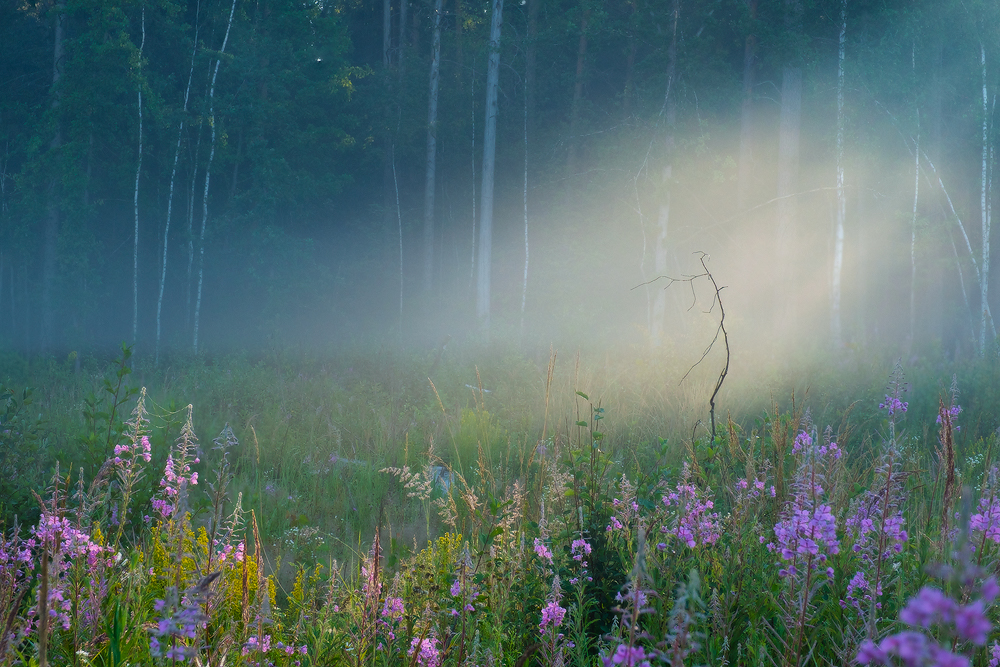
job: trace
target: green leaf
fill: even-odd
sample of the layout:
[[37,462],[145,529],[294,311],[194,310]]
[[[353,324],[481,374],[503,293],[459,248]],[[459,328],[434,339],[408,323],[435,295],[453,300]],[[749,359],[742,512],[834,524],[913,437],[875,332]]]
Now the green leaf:
[[588,425],[589,424],[585,421],[578,421],[577,420],[576,425],[582,427],[587,427]]
[[582,397],[586,400],[590,400],[588,395],[580,391],[576,391],[576,394]]

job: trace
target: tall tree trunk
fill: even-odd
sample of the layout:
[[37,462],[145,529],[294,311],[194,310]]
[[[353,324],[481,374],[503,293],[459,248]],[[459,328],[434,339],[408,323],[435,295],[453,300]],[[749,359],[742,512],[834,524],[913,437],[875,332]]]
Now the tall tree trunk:
[[383,0],[383,65],[387,70],[391,63],[391,0]]
[[637,51],[637,41],[634,34],[630,33],[627,38],[625,83],[624,83],[622,108],[623,116],[627,119],[631,114],[632,99],[634,95],[634,81],[635,59]]
[[[194,231],[195,203],[198,169],[200,158],[200,148],[204,126],[204,114],[201,114],[202,119],[199,123],[196,143],[192,160],[191,177],[188,191],[187,212],[187,252],[188,256],[185,289],[186,296],[185,309],[185,330],[192,325],[191,321],[193,313],[192,304],[193,274],[195,248],[194,241],[195,235]],[[207,85],[205,97],[207,98]],[[211,66],[207,70],[211,72]]]
[[[654,272],[657,277],[667,275],[668,238],[672,187],[672,173],[675,144],[676,106],[672,89],[676,82],[677,44],[680,0],[673,0],[671,23],[671,40],[668,52],[668,77],[665,103],[666,113],[666,134],[664,146],[665,162],[662,174],[661,191],[661,200],[658,213],[658,227],[654,247]],[[653,345],[661,345],[665,336],[667,293],[665,289],[659,289],[654,300],[650,335]]]
[[982,268],[980,279],[981,305],[981,314],[979,348],[980,356],[985,354],[987,339],[986,333],[987,327],[988,290],[990,275],[990,217],[988,213],[987,199],[989,195],[988,166],[988,99],[986,59],[984,46],[981,41],[982,97],[982,108],[983,112],[982,129],[982,173],[981,202],[982,242],[981,246]]
[[[198,345],[200,318],[200,311],[203,287],[204,255],[204,243],[208,211],[208,197],[210,184],[211,168],[214,158],[216,143],[216,126],[214,112],[214,94],[221,57],[215,63],[209,94],[209,122],[211,129],[211,140],[209,157],[205,169],[205,177],[202,204],[202,217],[199,238],[199,258],[198,281],[194,315],[193,348],[194,354],[198,354]],[[225,53],[235,8],[236,0],[233,0],[225,34],[222,46],[219,52],[220,56]]]
[[749,13],[749,31],[745,41],[743,83],[743,98],[741,112],[741,124],[737,192],[737,206],[739,211],[745,210],[751,188],[753,157],[753,96],[756,55],[756,43],[755,26],[758,0],[746,0]]
[[406,35],[408,8],[409,0],[400,0],[399,7],[398,43],[397,66],[401,78],[403,76],[404,66],[404,59],[407,43]]
[[455,37],[456,61],[457,65],[456,70],[456,76],[460,89],[462,86],[464,65],[463,42],[463,24],[464,18],[462,4],[462,0],[455,0],[455,7],[454,11],[455,17]]
[[472,177],[471,181],[472,225],[471,243],[470,276],[469,283],[470,289],[475,283],[475,277],[477,242],[477,216],[476,187],[476,135],[475,74],[475,61],[471,78],[471,107],[472,111],[471,122],[471,173]]
[[200,14],[200,0],[196,6],[196,12],[194,42],[189,70],[189,76],[185,92],[183,109],[178,131],[175,152],[169,184],[167,208],[163,239],[163,251],[157,301],[156,320],[155,353],[154,362],[158,365],[161,338],[161,316],[167,266],[169,238],[175,182],[187,112],[193,75],[196,54],[198,47],[198,38]]
[[527,42],[525,48],[525,84],[526,88],[525,101],[527,108],[530,135],[535,136],[536,93],[537,69],[538,14],[542,0],[528,0],[528,8]]
[[[932,173],[937,179],[939,186],[951,213],[962,236],[974,270],[976,279],[981,284],[982,274],[966,229],[957,211],[940,175],[926,153],[921,153]],[[993,337],[996,338],[996,327],[987,300],[982,306],[986,316],[986,320]],[[975,328],[975,323],[970,321],[970,329],[972,333],[972,344],[976,345]],[[957,248],[956,250],[956,261],[958,261]],[[968,306],[968,297],[964,296]],[[965,295],[965,289],[963,284],[963,295]],[[959,270],[961,274],[961,267],[959,263]]]
[[493,0],[486,85],[486,105],[483,156],[478,257],[477,294],[477,316],[484,330],[489,331],[491,311],[491,260],[494,176],[496,137],[497,111],[503,0]]
[[524,156],[523,183],[524,242],[525,257],[523,275],[521,308],[520,329],[520,338],[523,343],[525,322],[526,304],[530,252],[529,239],[528,194],[528,80],[525,75],[524,115],[523,122]]
[[436,151],[438,101],[441,40],[441,25],[443,0],[435,0],[434,9],[431,64],[430,68],[427,139],[426,170],[424,210],[424,291],[429,295],[433,286],[435,227],[434,207],[435,203]]
[[916,272],[917,268],[916,257],[916,236],[917,216],[919,197],[920,167],[919,163],[920,147],[920,117],[918,108],[917,113],[917,131],[915,143],[915,169],[914,192],[911,226],[910,262],[911,266],[910,285],[910,310],[909,339],[908,344],[911,349],[915,341],[916,309],[915,301],[916,287]]
[[390,151],[390,156],[392,171],[395,196],[398,231],[399,273],[399,336],[401,341],[403,336],[404,287],[403,241],[403,232],[401,216],[401,209],[399,204],[398,181],[396,177],[396,173],[394,155],[394,144]]
[[797,224],[797,205],[795,196],[799,161],[799,147],[801,112],[801,68],[788,66],[783,69],[779,129],[777,192],[778,254],[776,265],[778,269],[775,297],[775,312],[778,316],[778,332],[793,333],[796,325],[797,304],[793,295],[789,293],[789,286],[795,286],[800,277],[796,260]]
[[836,171],[836,196],[837,202],[833,265],[831,309],[831,329],[834,345],[840,347],[842,340],[841,297],[842,293],[842,276],[844,245],[844,229],[846,210],[846,199],[844,189],[844,78],[844,67],[847,21],[846,16],[847,0],[841,0],[841,21],[839,39],[838,64],[837,104]]
[[[589,6],[585,6],[582,11],[580,25],[580,31],[574,83],[574,89],[570,112],[568,155],[566,165],[566,178],[572,177],[576,173],[577,161],[580,108],[582,102],[585,64],[587,48],[587,34],[589,19],[591,11]],[[584,4],[589,0],[583,0]]]
[[145,38],[144,5],[141,12],[141,27],[142,37],[139,51],[138,68],[138,152],[134,191],[134,231],[133,238],[134,242],[133,263],[133,322],[132,341],[134,346],[137,340],[138,310],[138,258],[139,236],[139,185],[142,161],[142,74],[141,69]]
[[[55,287],[60,217],[57,186],[58,180],[56,160],[51,166],[53,173],[48,184],[46,195],[46,216],[44,230],[42,285],[42,321],[40,341],[40,349],[47,351],[52,347],[54,336],[54,313],[53,294]],[[53,137],[50,143],[50,151],[54,157],[61,147],[62,143],[61,122],[57,115],[61,99],[59,83],[64,71],[64,28],[66,9],[65,0],[57,0],[55,5],[52,85],[53,95],[51,105],[55,126]]]

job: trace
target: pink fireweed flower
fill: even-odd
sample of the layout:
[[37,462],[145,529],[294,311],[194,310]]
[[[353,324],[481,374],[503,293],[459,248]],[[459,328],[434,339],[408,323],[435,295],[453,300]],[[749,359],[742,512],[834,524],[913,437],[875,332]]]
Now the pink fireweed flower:
[[[945,408],[947,414],[953,421],[963,411],[960,405],[955,404],[949,407]],[[941,414],[939,414],[936,419],[936,423],[939,425],[943,422]],[[957,431],[959,427],[955,427]]]
[[675,508],[673,525],[661,526],[661,533],[675,536],[690,548],[714,544],[721,536],[721,527],[718,513],[711,511],[715,508],[710,487],[703,491],[693,484],[689,483],[690,471],[686,463],[676,490],[661,498],[663,503],[667,508]]
[[938,589],[925,586],[908,603],[899,616],[900,620],[912,626],[917,626],[927,629],[933,624],[942,624],[951,623],[954,619],[958,606],[953,600]]
[[416,662],[419,667],[439,667],[441,660],[440,652],[438,646],[438,639],[433,636],[421,640],[418,636],[413,638],[408,654],[411,657],[416,655]]
[[892,417],[897,413],[905,413],[908,408],[908,403],[902,401],[896,396],[885,395],[885,400],[879,404],[879,408],[887,411],[888,416]]
[[538,628],[540,634],[544,634],[547,627],[558,628],[562,623],[567,612],[565,608],[561,607],[556,600],[550,600],[548,604],[542,609],[541,618]]
[[982,490],[982,494],[977,507],[978,511],[972,514],[970,518],[970,532],[975,533],[980,533],[980,537],[974,538],[974,542],[978,545],[984,537],[996,543],[1000,543],[1000,483],[998,483],[998,468],[993,466],[986,477]]
[[644,648],[640,646],[630,646],[626,644],[619,644],[611,658],[602,658],[603,667],[610,667],[613,665],[621,665],[625,667],[651,667],[650,659],[653,655],[647,655]]
[[806,508],[792,508],[790,516],[775,525],[774,530],[777,541],[768,547],[777,552],[784,561],[794,561],[800,556],[819,556],[823,550],[832,555],[839,553],[839,542],[836,535],[836,520],[829,505],[820,504],[813,511]]
[[546,561],[551,565],[553,562],[553,554],[540,538],[534,538],[534,550],[538,557]]
[[386,597],[381,613],[381,616],[386,619],[393,621],[398,621],[402,619],[405,611],[403,599],[398,597]]

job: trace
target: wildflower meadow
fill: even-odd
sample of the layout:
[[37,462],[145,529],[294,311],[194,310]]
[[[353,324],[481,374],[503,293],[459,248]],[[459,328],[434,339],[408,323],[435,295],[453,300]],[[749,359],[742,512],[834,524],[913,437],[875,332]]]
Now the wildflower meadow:
[[[719,431],[623,448],[614,410],[573,385],[568,400],[554,379],[554,354],[540,376],[541,423],[516,424],[517,402],[501,408],[486,375],[453,392],[431,379],[425,406],[405,412],[408,426],[397,429],[378,412],[351,435],[346,419],[312,440],[299,428],[324,411],[303,401],[269,422],[262,402],[249,419],[205,374],[195,390],[216,414],[233,413],[214,433],[203,434],[195,406],[158,402],[147,389],[132,389],[129,349],[110,371],[97,371],[99,394],[82,395],[75,443],[43,473],[44,489],[21,489],[45,450],[56,446],[56,423],[37,418],[33,394],[6,390],[3,428],[5,491],[0,560],[0,659],[2,665],[435,666],[872,665],[1000,666],[997,564],[1000,557],[1000,477],[995,434],[982,431],[983,414],[964,405],[960,376],[919,397],[900,364],[884,373],[880,395],[845,405],[838,424],[819,423],[806,398],[774,403],[746,420],[722,419]],[[359,378],[341,398],[347,404],[375,388]],[[378,430],[384,449],[358,447]]]

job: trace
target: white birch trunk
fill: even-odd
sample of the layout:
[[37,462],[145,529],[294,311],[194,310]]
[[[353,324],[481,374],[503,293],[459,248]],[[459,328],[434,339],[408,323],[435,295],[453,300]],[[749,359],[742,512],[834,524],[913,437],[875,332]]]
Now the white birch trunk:
[[[205,170],[205,178],[202,205],[202,217],[199,238],[199,258],[198,281],[195,305],[193,335],[193,351],[197,356],[200,319],[200,310],[203,286],[204,254],[204,243],[208,211],[208,198],[210,182],[211,166],[214,159],[216,140],[216,127],[214,113],[214,92],[221,59],[216,59],[209,95],[209,122],[211,129],[211,146],[208,160]],[[236,0],[233,0],[220,55],[224,54],[230,31],[235,8]]]
[[753,95],[756,53],[756,37],[753,24],[756,20],[758,0],[747,0],[747,5],[751,27],[745,41],[743,83],[743,99],[741,111],[741,125],[738,170],[737,199],[737,208],[741,213],[746,208],[751,188],[753,157]]
[[[42,271],[41,335],[38,347],[47,352],[52,343],[54,334],[54,312],[53,295],[55,287],[58,253],[58,239],[61,219],[58,199],[57,185],[58,179],[54,173],[48,184],[46,196],[46,216],[44,228],[43,262]],[[61,102],[61,92],[59,84],[64,72],[64,48],[66,12],[66,0],[55,0],[52,88],[54,92],[51,103],[55,118],[55,130],[49,148],[53,153],[62,147],[61,123],[56,112]],[[28,334],[30,305],[29,301],[25,300],[24,318],[27,344],[30,338]]]
[[133,324],[132,341],[134,345],[137,339],[138,305],[138,257],[139,235],[139,185],[142,161],[142,80],[141,69],[145,38],[144,5],[141,14],[141,29],[142,35],[139,52],[138,66],[139,70],[138,99],[138,153],[134,192],[134,233],[133,272]]
[[203,120],[198,125],[197,139],[192,164],[190,185],[188,190],[187,221],[188,259],[186,277],[185,330],[191,325],[192,309],[192,292],[194,257],[194,230],[195,198],[198,170],[198,165],[200,158],[200,145],[202,140]]
[[394,154],[394,144],[390,154],[397,215],[398,229],[399,271],[399,335],[401,341],[403,334],[404,287],[403,241],[403,234],[399,198],[398,183],[395,165]]
[[920,169],[919,164],[920,142],[920,118],[918,109],[917,114],[917,133],[915,143],[915,173],[913,206],[911,224],[911,235],[910,258],[911,269],[910,292],[910,314],[909,343],[912,348],[915,338],[916,309],[915,305],[916,281],[916,255],[915,257],[917,215],[919,195],[919,185]]
[[441,38],[441,23],[443,8],[443,0],[435,0],[434,11],[431,68],[430,66],[426,167],[424,214],[424,289],[427,294],[431,292],[433,285],[434,257],[434,235],[435,221],[434,217],[436,164],[436,144]]
[[779,130],[777,196],[777,214],[778,222],[775,294],[776,332],[781,338],[793,335],[796,328],[798,304],[788,288],[800,279],[796,248],[798,238],[797,221],[797,205],[795,194],[797,187],[801,114],[801,68],[786,66],[783,70]]
[[[672,12],[672,35],[668,55],[668,73],[667,89],[665,101],[667,133],[664,145],[666,162],[662,174],[662,197],[658,212],[658,230],[654,245],[654,273],[658,277],[667,275],[667,246],[671,201],[672,171],[675,142],[674,131],[676,120],[676,106],[671,95],[673,82],[676,76],[677,44],[677,30],[679,18],[680,0],[674,0]],[[650,333],[653,345],[659,345],[664,341],[667,295],[665,289],[659,289],[654,300]]]
[[[981,282],[982,278],[976,256],[972,248],[971,243],[964,225],[954,206],[949,194],[944,185],[941,177],[925,152],[922,154],[931,171],[935,176],[948,204],[950,210],[961,233],[971,260],[976,276],[977,281]],[[992,317],[988,302],[986,302],[983,309],[985,311],[987,323],[993,336],[996,337],[996,331],[994,321]],[[975,336],[973,331],[973,343],[975,343]],[[965,295],[964,282],[963,284],[963,295]],[[968,304],[968,299],[966,295],[966,301]]]
[[404,61],[404,54],[406,42],[406,37],[408,6],[408,0],[400,0],[399,7],[399,31],[398,46],[397,63],[400,77],[403,77]]
[[471,169],[472,179],[471,183],[472,193],[472,222],[471,247],[470,274],[469,284],[470,288],[475,284],[477,225],[476,180],[476,125],[475,121],[476,117],[475,98],[475,63],[474,61],[471,80],[472,117],[471,122],[472,132],[471,155]]
[[185,91],[183,111],[179,126],[168,192],[168,201],[163,240],[163,251],[157,301],[154,363],[158,365],[161,336],[161,316],[167,266],[169,235],[176,176],[184,127],[188,110],[189,97],[198,43],[198,35],[200,12],[200,0],[197,4],[196,13],[194,42],[189,71],[189,77]]
[[524,237],[524,245],[525,255],[523,275],[520,326],[520,337],[523,343],[525,320],[526,302],[530,252],[529,239],[528,194],[528,97],[529,88],[527,75],[525,81],[524,111],[523,126],[524,150],[523,191]]
[[503,0],[493,0],[486,88],[486,106],[482,174],[480,224],[478,258],[477,302],[477,316],[484,329],[488,331],[490,323],[492,223],[498,87],[503,6]]
[[982,96],[983,111],[982,132],[982,178],[981,199],[982,233],[982,271],[980,278],[981,313],[979,347],[980,356],[985,354],[987,339],[986,333],[987,325],[988,291],[990,275],[990,220],[987,203],[989,186],[988,175],[988,100],[986,58],[984,46],[981,42]]
[[390,55],[391,49],[391,0],[383,0],[383,63],[385,68],[388,69],[391,61]]
[[831,326],[834,345],[839,348],[842,342],[841,297],[842,293],[842,276],[844,245],[844,228],[846,212],[846,201],[844,189],[844,86],[845,79],[844,69],[846,34],[846,16],[847,0],[841,0],[841,21],[839,39],[838,62],[837,109],[837,135],[836,139],[837,179],[836,188],[837,204],[835,230],[831,306]]

